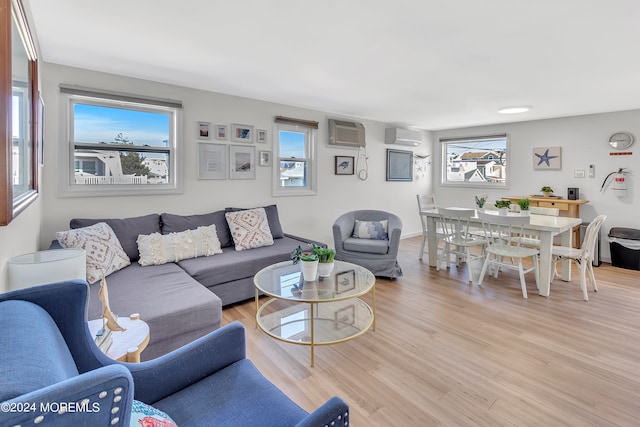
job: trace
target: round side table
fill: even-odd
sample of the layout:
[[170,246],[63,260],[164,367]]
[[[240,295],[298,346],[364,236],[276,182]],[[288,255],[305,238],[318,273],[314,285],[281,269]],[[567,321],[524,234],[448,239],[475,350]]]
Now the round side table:
[[[138,315],[132,315],[129,317],[120,317],[116,320],[126,331],[112,331],[113,342],[105,353],[106,356],[119,361],[135,363],[140,363],[140,354],[145,349],[148,344],[150,335],[148,324],[140,319]],[[96,333],[103,327],[103,319],[96,319],[88,322],[91,334],[95,337]]]

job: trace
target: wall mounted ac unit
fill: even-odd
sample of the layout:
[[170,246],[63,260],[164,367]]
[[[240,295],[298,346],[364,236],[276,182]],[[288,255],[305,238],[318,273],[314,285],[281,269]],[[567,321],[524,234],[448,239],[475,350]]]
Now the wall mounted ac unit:
[[419,146],[422,142],[422,135],[421,131],[412,130],[399,128],[385,128],[385,143],[388,144],[404,145],[413,146]]
[[365,138],[365,129],[362,123],[344,121],[340,120],[329,119],[329,144],[332,145],[363,147],[366,145]]

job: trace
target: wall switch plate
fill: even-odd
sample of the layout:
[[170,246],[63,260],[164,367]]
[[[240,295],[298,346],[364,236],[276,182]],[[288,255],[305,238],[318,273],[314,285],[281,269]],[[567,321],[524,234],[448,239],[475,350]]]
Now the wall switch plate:
[[574,178],[584,178],[585,176],[585,171],[583,170],[574,170]]
[[589,178],[595,178],[595,165],[591,164],[590,166],[589,164]]

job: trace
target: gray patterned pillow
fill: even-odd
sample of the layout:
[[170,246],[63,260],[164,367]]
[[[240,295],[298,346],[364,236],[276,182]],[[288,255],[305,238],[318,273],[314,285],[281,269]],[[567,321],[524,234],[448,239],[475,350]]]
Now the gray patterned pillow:
[[388,220],[374,221],[365,221],[355,220],[355,224],[354,231],[352,237],[356,238],[378,240],[388,240]]

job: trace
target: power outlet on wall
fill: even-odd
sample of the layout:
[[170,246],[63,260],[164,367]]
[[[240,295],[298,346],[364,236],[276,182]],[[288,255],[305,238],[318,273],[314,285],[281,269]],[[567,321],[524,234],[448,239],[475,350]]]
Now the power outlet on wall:
[[589,178],[595,178],[595,165],[591,164],[590,166],[589,164]]

